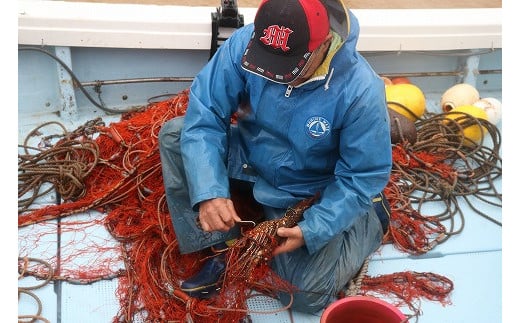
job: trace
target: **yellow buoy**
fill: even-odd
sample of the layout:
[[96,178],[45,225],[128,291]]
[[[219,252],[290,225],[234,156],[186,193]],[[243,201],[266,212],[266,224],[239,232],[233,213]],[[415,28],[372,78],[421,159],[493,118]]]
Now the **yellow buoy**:
[[[414,84],[401,83],[399,84],[394,84],[386,86],[385,90],[388,107],[401,114],[413,122],[414,122],[425,113],[426,107],[426,99],[422,90]],[[412,113],[406,110],[409,109]]]
[[462,105],[454,108],[446,114],[446,118],[453,120],[460,124],[463,128],[464,137],[471,140],[465,140],[464,144],[468,146],[476,143],[478,144],[482,139],[487,132],[486,128],[478,124],[477,120],[473,120],[471,117],[479,119],[488,120],[488,116],[486,112],[482,109],[478,107],[471,105]]

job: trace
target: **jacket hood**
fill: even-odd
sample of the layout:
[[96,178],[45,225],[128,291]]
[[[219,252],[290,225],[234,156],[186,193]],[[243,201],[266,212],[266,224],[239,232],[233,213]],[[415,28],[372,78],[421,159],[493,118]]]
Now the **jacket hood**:
[[[333,40],[327,56],[322,63],[316,70],[313,76],[305,82],[297,86],[298,87],[303,86],[317,80],[321,80],[326,78],[330,80],[333,70],[331,70],[331,61],[340,50],[349,60],[355,55],[352,55],[356,50],[359,33],[359,24],[357,19],[343,3],[339,0],[324,0],[323,3],[328,8],[330,28],[333,33]],[[326,86],[328,88],[328,80]]]
[[335,32],[340,35],[341,39],[350,47],[354,50],[357,43],[358,38],[359,34],[359,24],[357,19],[350,11],[341,0],[324,0],[323,2],[327,9],[329,14],[329,18],[330,28]]

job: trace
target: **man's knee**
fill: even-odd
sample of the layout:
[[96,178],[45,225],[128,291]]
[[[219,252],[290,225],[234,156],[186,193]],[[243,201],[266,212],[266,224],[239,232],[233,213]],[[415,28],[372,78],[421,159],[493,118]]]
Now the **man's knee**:
[[171,119],[167,121],[162,125],[160,130],[159,133],[159,143],[164,142],[172,139],[168,139],[170,138],[179,138],[181,133],[184,121],[184,116],[179,116],[181,117],[176,117]]
[[159,132],[158,137],[160,149],[167,149],[180,144],[180,138],[183,125],[184,117],[183,116],[179,117],[176,117],[165,122],[162,126]]
[[[280,299],[285,306],[292,304],[293,310],[309,313],[315,313],[326,307],[358,272],[366,258],[381,245],[382,231],[380,221],[375,212],[371,211],[357,220],[349,231],[339,234],[317,253],[310,257],[300,254],[299,258],[293,253],[291,262],[282,256],[275,259],[275,269],[281,277],[286,277],[300,290],[293,295],[281,294]],[[295,267],[295,263],[303,265]]]

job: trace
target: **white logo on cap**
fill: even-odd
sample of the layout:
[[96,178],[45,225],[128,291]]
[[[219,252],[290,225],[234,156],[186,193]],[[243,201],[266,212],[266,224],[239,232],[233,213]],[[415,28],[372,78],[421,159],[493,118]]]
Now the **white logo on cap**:
[[285,52],[291,49],[287,46],[289,35],[294,31],[289,28],[281,26],[276,25],[272,25],[263,30],[264,34],[260,39],[264,44],[272,47],[275,49],[280,49]]

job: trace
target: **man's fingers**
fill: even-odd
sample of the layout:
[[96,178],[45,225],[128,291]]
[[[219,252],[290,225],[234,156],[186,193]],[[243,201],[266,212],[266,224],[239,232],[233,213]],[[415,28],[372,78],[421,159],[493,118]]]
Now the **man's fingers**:
[[288,237],[289,230],[288,232],[287,228],[281,227],[277,229],[277,235],[281,237]]
[[300,228],[297,226],[290,228],[286,228],[282,227],[277,230],[277,235],[284,239],[277,248],[273,251],[273,255],[278,255],[278,254],[292,251],[304,245],[303,235]]
[[240,220],[235,210],[233,203],[230,199],[218,198],[209,200],[201,204],[199,216],[200,220],[200,227],[206,232],[217,231],[228,232],[235,224],[235,222]]
[[210,227],[208,225],[205,221],[201,221],[201,217],[199,216],[198,215],[195,221],[197,226],[204,231],[209,231]]
[[228,199],[227,202],[227,206],[229,213],[230,213],[233,220],[233,224],[234,226],[235,222],[241,221],[241,219],[236,212],[234,205],[231,199]]
[[273,256],[275,256],[279,254],[291,251],[297,248],[295,242],[289,239],[285,239],[280,245],[273,250]]
[[225,227],[226,232],[227,231],[233,227],[235,223],[235,217],[237,216],[233,205],[232,201],[228,199],[222,199],[218,205],[217,207],[218,215],[222,222]]

